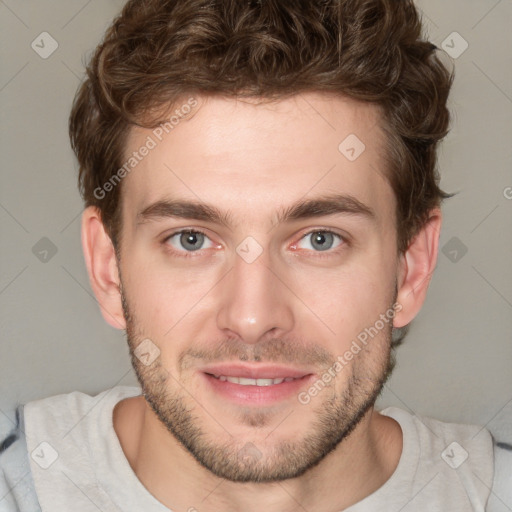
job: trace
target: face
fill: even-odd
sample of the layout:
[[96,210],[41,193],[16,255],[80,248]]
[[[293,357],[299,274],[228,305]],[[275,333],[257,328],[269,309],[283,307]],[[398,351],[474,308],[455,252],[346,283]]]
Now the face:
[[[382,139],[375,107],[336,97],[310,93],[270,104],[230,99],[197,98],[192,114],[176,123],[171,131],[134,128],[127,143],[127,159],[144,146],[151,147],[123,181],[123,224],[119,268],[126,328],[134,368],[148,403],[161,423],[203,466],[219,477],[242,482],[267,482],[297,477],[318,463],[341,443],[368,413],[389,374],[393,305],[396,298],[397,262],[394,194],[384,176]],[[148,354],[140,359],[135,352],[139,351]]]

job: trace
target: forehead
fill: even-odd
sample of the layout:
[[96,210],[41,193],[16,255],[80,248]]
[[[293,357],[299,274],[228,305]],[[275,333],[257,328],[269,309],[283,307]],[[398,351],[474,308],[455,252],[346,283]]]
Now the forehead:
[[[275,218],[274,213],[299,199],[334,193],[347,193],[366,204],[371,204],[380,219],[394,209],[394,198],[390,187],[384,176],[383,135],[379,127],[380,113],[376,106],[358,102],[338,96],[309,93],[270,103],[260,103],[256,100],[196,97],[187,116],[170,118],[181,106],[174,106],[169,118],[174,122],[154,129],[132,128],[127,141],[125,159],[137,158],[136,165],[123,180],[123,217],[128,220],[149,205],[163,199],[184,199],[204,202],[221,208],[244,222],[262,222],[264,217]],[[140,151],[145,146],[152,149]]]

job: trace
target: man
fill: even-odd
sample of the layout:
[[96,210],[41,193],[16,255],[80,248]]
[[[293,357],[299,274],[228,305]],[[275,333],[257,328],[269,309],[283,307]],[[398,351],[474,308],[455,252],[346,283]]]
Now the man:
[[80,164],[80,189],[86,204],[82,219],[82,240],[89,279],[106,322],[125,331],[140,388],[117,386],[93,397],[77,392],[28,403],[18,409],[19,430],[4,441],[2,460],[6,490],[2,510],[85,511],[267,511],[485,510],[498,480],[493,466],[502,456],[485,427],[441,423],[394,407],[378,412],[373,406],[394,366],[393,348],[422,306],[437,258],[442,199],[450,196],[438,188],[435,147],[448,131],[449,114],[445,106],[452,79],[436,55],[435,47],[422,39],[419,18],[412,2],[368,1],[296,2],[281,1],[131,0],[111,26],[88,66],[88,76],[77,94],[70,120],[71,141]]

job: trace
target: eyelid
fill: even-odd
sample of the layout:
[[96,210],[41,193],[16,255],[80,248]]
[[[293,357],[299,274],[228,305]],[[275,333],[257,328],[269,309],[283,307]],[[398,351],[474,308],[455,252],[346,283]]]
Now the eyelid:
[[204,230],[197,228],[181,228],[166,235],[162,241],[162,244],[172,248],[167,249],[171,252],[176,253],[182,256],[193,256],[201,253],[204,249],[200,249],[196,251],[191,251],[181,250],[177,249],[170,244],[169,245],[169,240],[177,235],[180,235],[186,233],[201,234],[211,242],[212,246],[206,249],[219,248],[219,244],[216,244],[211,238]]
[[325,226],[320,226],[307,230],[309,231],[305,231],[301,237],[301,239],[305,236],[318,232],[326,232],[331,233],[338,236],[343,240],[347,242],[348,242],[348,235],[346,235],[340,232],[334,228]]
[[187,233],[191,232],[194,233],[198,233],[202,234],[207,237],[210,238],[210,237],[207,232],[208,231],[203,228],[187,227],[180,227],[182,228],[177,228],[164,236],[163,241],[165,241],[174,236],[178,234]]
[[309,230],[303,233],[298,240],[298,241],[291,245],[295,250],[298,244],[305,238],[310,235],[319,232],[324,233],[328,233],[332,234],[336,236],[340,239],[342,243],[338,246],[333,249],[329,249],[325,251],[312,251],[321,255],[323,253],[326,255],[331,254],[335,254],[342,246],[349,245],[349,240],[348,236],[340,233],[336,230],[332,228],[324,227],[318,227]]
[[[341,250],[347,245],[350,245],[349,237],[345,235],[330,227],[320,227],[322,226],[310,229],[299,236],[298,240],[291,245],[292,249],[296,249],[298,243],[311,234],[319,232],[332,234],[340,238],[342,242],[341,244],[333,249],[329,249],[325,251],[307,251],[312,252],[318,255],[317,257],[326,257],[335,254]],[[188,233],[195,233],[202,234],[212,242],[213,246],[207,249],[215,248],[217,249],[222,246],[213,242],[207,232],[200,228],[180,228],[163,237],[162,244],[168,246],[168,240],[179,234]],[[199,256],[205,248],[194,251],[179,250],[171,246],[168,250],[173,253],[177,254],[184,257],[190,257]]]

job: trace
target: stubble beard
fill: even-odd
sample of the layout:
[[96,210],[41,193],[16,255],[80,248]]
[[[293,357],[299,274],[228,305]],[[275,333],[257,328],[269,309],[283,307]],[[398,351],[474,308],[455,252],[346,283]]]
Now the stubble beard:
[[[370,343],[381,345],[370,350],[364,349],[353,358],[351,366],[341,370],[351,372],[344,390],[340,393],[331,386],[325,388],[305,406],[297,402],[289,418],[299,422],[307,407],[314,407],[314,419],[309,422],[310,426],[300,438],[281,440],[269,447],[250,439],[219,441],[219,436],[208,435],[208,422],[217,429],[222,423],[223,418],[215,418],[206,413],[209,404],[200,405],[163,366],[159,356],[150,366],[145,366],[134,353],[136,347],[145,337],[139,334],[141,325],[135,318],[121,289],[123,309],[126,322],[126,333],[132,364],[146,401],[162,424],[199,464],[216,476],[234,482],[268,483],[299,477],[318,464],[344,440],[350,435],[373,406],[395,366],[394,352],[391,348],[392,334],[392,321]],[[244,425],[260,428],[276,421],[274,412],[243,408],[237,418]],[[297,349],[282,340],[271,340],[272,344],[263,344],[257,356],[249,357],[245,351],[239,358],[245,362],[262,360],[269,362],[279,360],[260,356],[275,353],[276,345],[293,352]],[[225,354],[233,353],[233,344],[227,344]],[[335,357],[330,355],[331,366]]]

